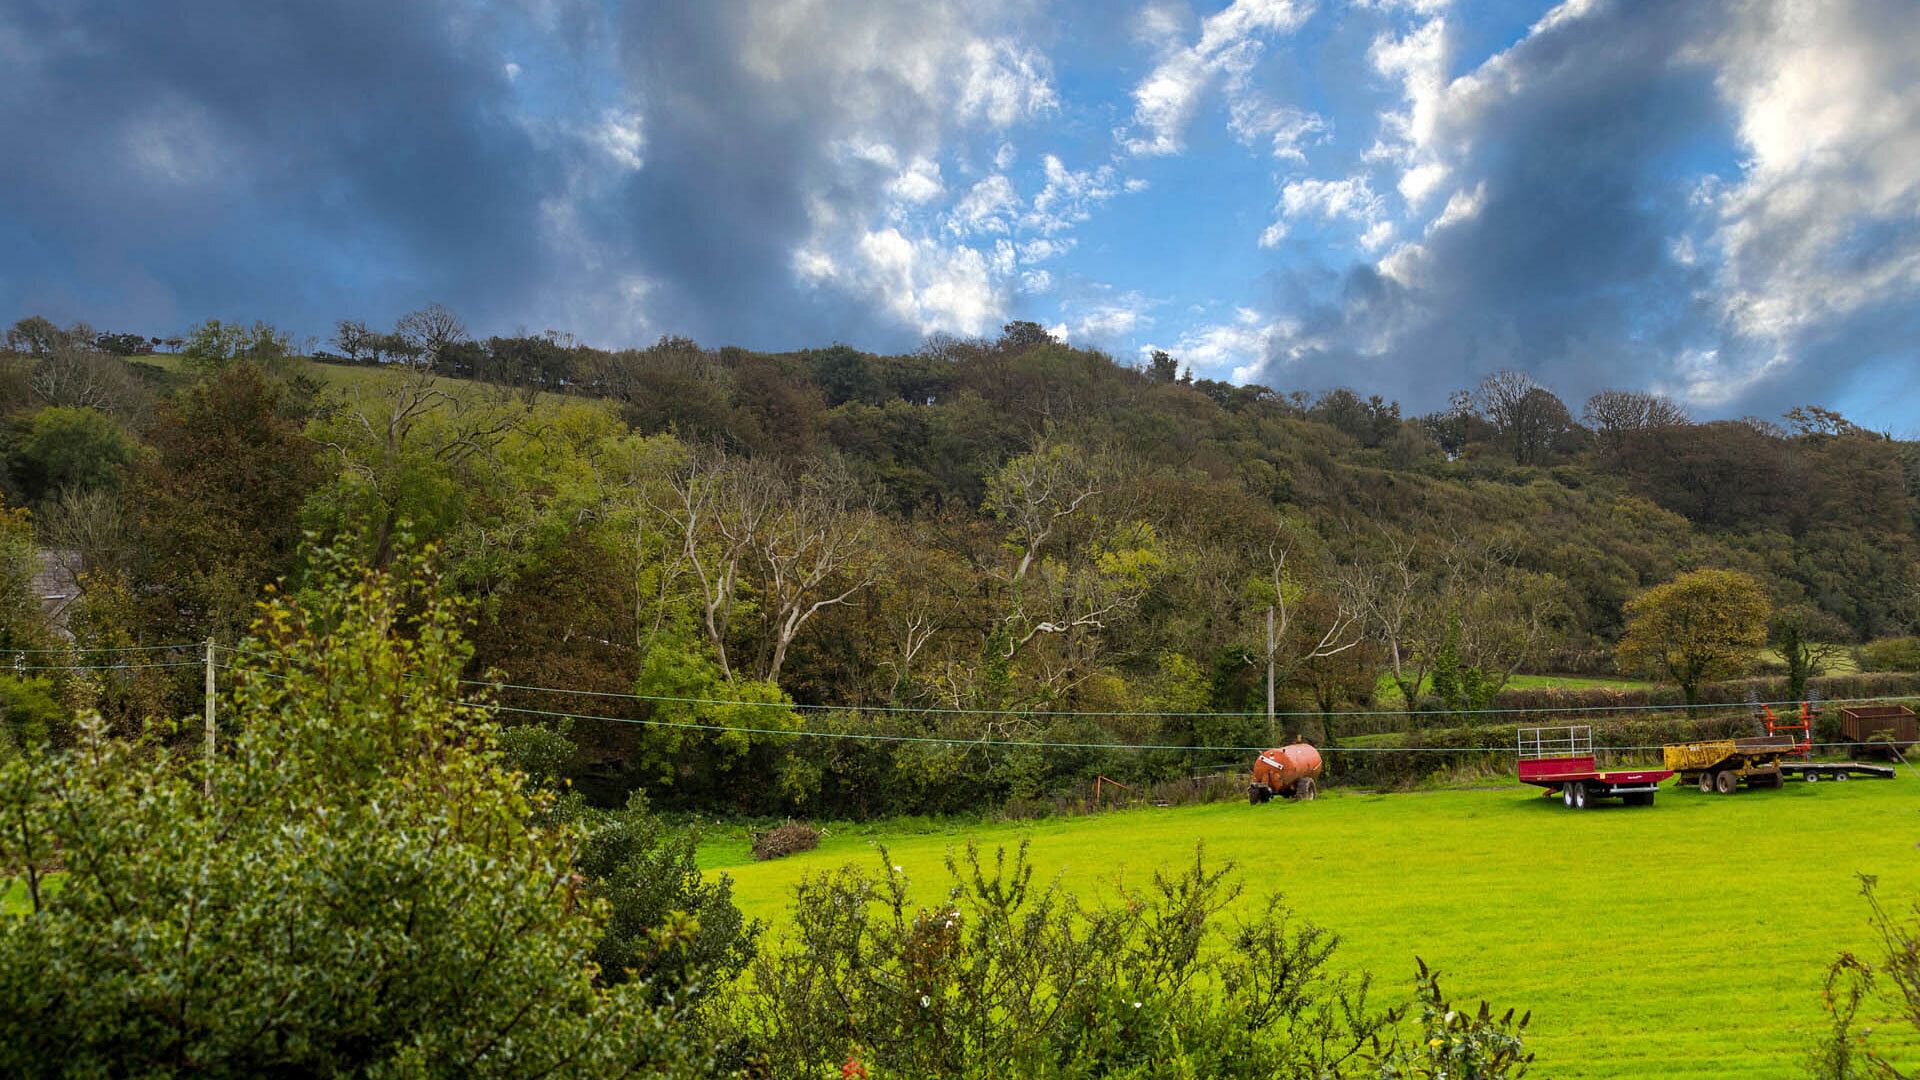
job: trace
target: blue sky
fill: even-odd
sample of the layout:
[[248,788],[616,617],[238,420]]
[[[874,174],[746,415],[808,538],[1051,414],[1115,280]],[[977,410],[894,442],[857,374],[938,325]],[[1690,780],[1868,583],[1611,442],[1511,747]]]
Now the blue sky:
[[1768,415],[1813,400],[1898,434],[1920,430],[1910,403],[1920,382],[1920,23],[1909,0],[1489,0],[1132,0],[1113,4],[1031,0],[565,0],[267,5],[244,1],[0,0],[0,131],[13,159],[0,174],[0,313],[167,333],[207,317],[262,318],[323,340],[340,317],[383,323],[429,302],[447,303],[478,333],[557,329],[604,346],[640,345],[666,333],[772,350],[842,341],[873,350],[909,349],[932,333],[991,334],[1008,319],[1031,319],[1131,364],[1164,347],[1204,376],[1315,390],[1346,384],[1426,410],[1498,367],[1528,369],[1575,404],[1606,385],[1664,391],[1704,416]]

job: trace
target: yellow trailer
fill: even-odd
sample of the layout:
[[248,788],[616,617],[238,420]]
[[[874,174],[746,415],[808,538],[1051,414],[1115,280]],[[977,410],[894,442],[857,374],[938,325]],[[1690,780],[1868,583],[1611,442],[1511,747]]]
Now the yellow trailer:
[[1799,746],[1792,738],[1770,736],[1738,739],[1711,740],[1666,745],[1663,749],[1665,767],[1677,773],[1683,783],[1696,782],[1702,792],[1732,794],[1743,780],[1750,787],[1778,788],[1783,785],[1782,758],[1797,751]]

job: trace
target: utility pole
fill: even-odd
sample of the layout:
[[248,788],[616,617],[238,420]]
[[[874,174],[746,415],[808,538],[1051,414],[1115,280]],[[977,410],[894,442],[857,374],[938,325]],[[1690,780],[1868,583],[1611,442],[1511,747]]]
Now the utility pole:
[[1278,743],[1275,690],[1275,657],[1277,650],[1277,643],[1275,639],[1275,608],[1270,605],[1267,612],[1266,627],[1266,657],[1267,663],[1266,686],[1266,698],[1267,716],[1269,723],[1269,743]]
[[209,638],[205,645],[205,742],[204,761],[205,769],[204,794],[210,799],[212,795],[214,758],[216,746],[216,729],[215,706],[216,689],[215,674],[215,647],[213,639]]

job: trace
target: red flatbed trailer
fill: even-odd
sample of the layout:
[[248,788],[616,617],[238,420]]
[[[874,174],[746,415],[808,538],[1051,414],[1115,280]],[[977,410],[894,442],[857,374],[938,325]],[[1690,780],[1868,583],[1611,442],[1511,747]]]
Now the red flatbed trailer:
[[1660,783],[1674,775],[1669,769],[1600,770],[1593,751],[1590,725],[1572,727],[1519,729],[1518,738],[1518,776],[1521,782],[1545,788],[1548,796],[1559,794],[1567,808],[1585,809],[1600,798],[1619,797],[1629,806],[1652,805]]

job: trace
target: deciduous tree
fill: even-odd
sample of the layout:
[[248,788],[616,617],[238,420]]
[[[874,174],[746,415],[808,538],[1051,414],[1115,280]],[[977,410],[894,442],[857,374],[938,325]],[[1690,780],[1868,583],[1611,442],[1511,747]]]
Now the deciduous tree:
[[1757,650],[1766,643],[1770,603],[1761,582],[1742,572],[1717,569],[1703,569],[1683,574],[1630,600],[1626,605],[1627,627],[1615,650],[1621,669],[1672,681],[1680,686],[1688,704],[1697,703],[1699,687],[1704,682],[1738,676],[1754,666]]

